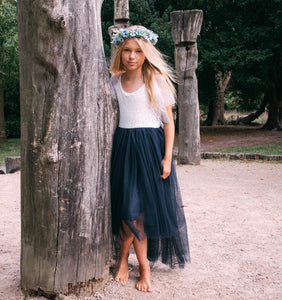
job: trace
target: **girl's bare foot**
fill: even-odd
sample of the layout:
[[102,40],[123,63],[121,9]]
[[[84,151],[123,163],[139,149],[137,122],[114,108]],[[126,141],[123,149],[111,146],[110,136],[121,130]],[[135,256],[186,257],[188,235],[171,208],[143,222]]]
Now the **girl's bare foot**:
[[118,266],[118,269],[115,275],[115,281],[118,282],[125,284],[128,280],[129,275],[128,274],[128,260],[126,259],[120,259]]
[[145,292],[151,292],[150,272],[150,267],[147,263],[147,265],[143,266],[140,265],[139,270],[140,268],[140,280],[137,282],[136,286],[137,290]]

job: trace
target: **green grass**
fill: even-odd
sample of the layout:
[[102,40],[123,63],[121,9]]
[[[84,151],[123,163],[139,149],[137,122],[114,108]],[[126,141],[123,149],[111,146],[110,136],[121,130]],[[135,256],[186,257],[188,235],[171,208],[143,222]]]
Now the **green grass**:
[[17,139],[10,139],[6,142],[4,143],[0,143],[0,166],[3,166],[5,163],[5,157],[8,156],[20,156],[20,140],[19,138]]
[[282,142],[269,142],[267,143],[262,143],[249,146],[234,146],[226,148],[218,149],[214,149],[209,152],[233,153],[255,153],[265,155],[282,155]]
[[[214,149],[209,152],[233,153],[256,153],[266,155],[282,155],[282,142],[269,142],[267,143],[262,143],[254,145],[248,146],[234,146],[226,148],[218,149]],[[8,142],[4,143],[0,143],[0,166],[4,165],[5,163],[5,157],[8,156],[19,156],[20,154],[20,139],[9,139]]]

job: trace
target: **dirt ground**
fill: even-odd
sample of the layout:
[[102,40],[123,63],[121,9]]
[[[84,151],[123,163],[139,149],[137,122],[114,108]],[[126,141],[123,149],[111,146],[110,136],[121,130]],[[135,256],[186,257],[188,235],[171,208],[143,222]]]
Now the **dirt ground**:
[[262,143],[278,141],[282,142],[282,132],[277,130],[269,131],[259,130],[259,127],[235,126],[217,126],[213,127],[201,127],[201,151],[210,151],[210,150],[242,145],[252,145]]
[[[282,172],[282,164],[224,161],[202,160],[200,166],[177,166],[178,179],[182,193],[189,234],[192,263],[184,269],[175,269],[171,270],[160,264],[156,264],[152,269],[152,279],[153,291],[149,293],[138,292],[134,287],[138,276],[138,267],[134,254],[130,255],[130,275],[129,282],[123,287],[112,280],[102,289],[97,291],[94,295],[87,297],[61,296],[60,299],[71,300],[82,299],[86,300],[97,299],[174,299],[179,300],[193,299],[197,300],[208,299],[226,299],[231,300],[248,299],[260,299],[269,300],[282,299],[282,254],[281,250],[282,240],[282,186],[281,182]],[[6,300],[25,299],[19,287],[20,279],[20,172],[13,174],[0,176],[0,215],[0,300]],[[212,138],[214,142],[216,137],[212,133],[201,146],[208,145]],[[281,139],[281,133],[272,139],[277,140]]]

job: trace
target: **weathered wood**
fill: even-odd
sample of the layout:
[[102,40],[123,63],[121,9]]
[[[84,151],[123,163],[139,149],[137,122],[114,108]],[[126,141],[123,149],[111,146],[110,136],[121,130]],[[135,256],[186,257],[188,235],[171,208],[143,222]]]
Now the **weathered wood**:
[[[129,0],[115,0],[114,3],[114,25],[113,25],[108,28],[108,32],[111,40],[114,33],[115,33],[122,28],[124,28],[128,27],[129,23]],[[112,55],[117,46],[113,44],[111,44],[111,51]]]
[[176,11],[171,13],[172,29],[172,34],[175,45],[175,52],[176,70],[178,74],[179,81],[178,88],[178,110],[179,124],[178,163],[183,164],[200,164],[200,134],[199,113],[198,90],[196,72],[198,61],[198,53],[196,40],[201,28],[203,18],[203,14],[201,10],[190,10],[188,11]]
[[124,25],[125,24],[129,25],[129,0],[114,0],[114,23],[115,25],[120,24]]
[[106,265],[111,257],[109,184],[110,152],[115,121],[117,105],[110,82],[103,49],[100,14],[102,0],[69,1],[21,0],[18,4],[18,20],[20,60],[21,134],[21,153],[22,157],[21,170],[21,210],[22,214],[21,239],[21,285],[24,290],[35,290],[39,288],[47,292],[66,292],[68,287],[79,283],[103,278],[103,274],[108,272]]
[[183,12],[182,10],[180,11],[174,11],[170,13],[170,15],[172,26],[171,31],[172,29],[172,35],[174,42],[175,46],[176,45],[180,44],[183,40],[182,36],[183,34],[183,24],[184,20],[183,19]]
[[185,43],[189,42],[196,43],[198,35],[200,34],[201,27],[203,19],[203,14],[202,10],[196,10],[175,11],[171,12],[170,16],[172,24],[172,34],[175,46],[180,44]]
[[198,10],[194,9],[196,10],[187,10],[183,12],[183,40],[181,41],[185,42],[187,41],[196,43],[197,42],[197,38],[200,33],[203,20],[203,14],[202,10]]

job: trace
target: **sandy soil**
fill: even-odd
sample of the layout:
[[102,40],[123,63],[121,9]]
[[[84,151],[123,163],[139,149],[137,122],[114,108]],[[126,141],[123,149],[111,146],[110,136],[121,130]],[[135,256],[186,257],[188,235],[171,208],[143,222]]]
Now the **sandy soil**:
[[[153,289],[152,293],[141,293],[134,288],[138,275],[137,262],[134,255],[130,255],[130,278],[126,286],[121,286],[112,280],[108,283],[104,289],[96,292],[94,296],[88,297],[63,296],[59,299],[163,299],[233,299],[260,299],[269,300],[282,299],[282,254],[281,250],[282,240],[282,187],[281,183],[282,171],[282,164],[275,164],[202,160],[201,166],[178,166],[177,170],[187,218],[191,251],[192,263],[184,269],[177,269],[171,270],[160,264],[155,265],[152,271],[152,279]],[[19,287],[20,233],[20,172],[14,174],[0,176],[0,205],[1,209],[0,228],[0,299],[24,299]]]

